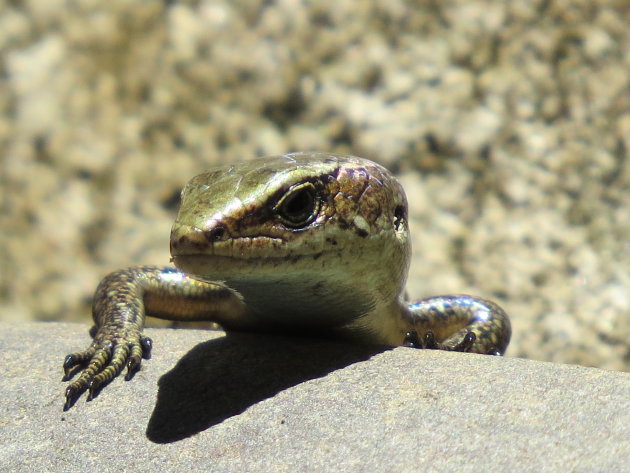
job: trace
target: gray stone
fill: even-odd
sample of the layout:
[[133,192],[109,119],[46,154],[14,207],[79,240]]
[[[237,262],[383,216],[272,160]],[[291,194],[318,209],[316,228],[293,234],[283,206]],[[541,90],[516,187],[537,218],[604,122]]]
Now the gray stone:
[[6,371],[0,382],[0,471],[31,471],[294,471],[553,472],[629,472],[630,451],[630,374],[519,359],[406,349],[377,349],[327,341],[192,330],[148,329],[155,345],[154,355],[130,383],[118,378],[87,404],[84,395],[67,413],[62,411],[64,386],[61,367],[64,355],[88,346],[87,325],[53,323],[0,323],[0,360]]

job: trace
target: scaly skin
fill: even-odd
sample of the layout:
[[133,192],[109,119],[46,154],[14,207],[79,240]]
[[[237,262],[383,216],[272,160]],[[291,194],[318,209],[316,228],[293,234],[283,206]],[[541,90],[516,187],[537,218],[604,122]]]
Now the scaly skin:
[[127,366],[127,380],[139,369],[142,356],[148,359],[152,342],[142,335],[145,315],[180,321],[215,321],[228,330],[295,333],[344,338],[364,343],[408,346],[499,355],[507,348],[511,332],[509,319],[503,310],[493,302],[465,295],[438,296],[408,304],[403,297],[410,256],[406,195],[397,180],[383,167],[361,158],[320,153],[295,153],[215,168],[192,179],[182,191],[182,203],[171,233],[171,255],[176,267],[134,267],[111,273],[98,286],[93,301],[93,342],[87,350],[66,356],[64,364],[66,379],[81,373],[67,388],[65,410],[72,406],[81,393],[89,389],[89,400]]

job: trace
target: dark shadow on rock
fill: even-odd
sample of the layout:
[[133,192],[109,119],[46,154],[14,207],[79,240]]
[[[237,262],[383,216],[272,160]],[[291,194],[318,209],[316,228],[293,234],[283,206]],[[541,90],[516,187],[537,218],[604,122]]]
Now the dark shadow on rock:
[[183,357],[172,370],[160,378],[157,402],[147,428],[147,437],[155,443],[168,443],[183,439],[206,429],[242,412],[253,404],[271,397],[281,391],[308,380],[320,377],[356,362],[363,361],[389,348],[352,344],[347,342],[250,334],[229,334],[228,336],[199,344]]

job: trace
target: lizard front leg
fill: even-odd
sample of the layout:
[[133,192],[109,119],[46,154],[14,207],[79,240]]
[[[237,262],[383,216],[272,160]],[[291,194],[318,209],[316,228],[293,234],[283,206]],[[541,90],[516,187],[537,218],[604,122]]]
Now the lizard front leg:
[[404,345],[417,348],[424,348],[471,352],[482,354],[503,355],[509,343],[511,335],[511,325],[508,317],[501,307],[491,301],[466,295],[450,295],[448,296],[439,296],[418,300],[407,307],[410,314],[412,330],[406,333]]
[[202,282],[191,278],[174,268],[166,267],[143,266],[129,268],[111,273],[102,280],[95,292],[92,311],[95,324],[91,331],[94,340],[86,350],[67,355],[63,365],[66,381],[79,372],[78,378],[69,384],[65,392],[66,401],[63,410],[69,409],[85,390],[89,390],[88,400],[92,399],[100,389],[127,367],[126,379],[130,379],[140,367],[141,359],[150,357],[151,339],[142,336],[145,315],[171,320],[186,321],[198,321],[202,320],[224,322],[241,317],[245,310],[243,302],[235,292],[220,284]]

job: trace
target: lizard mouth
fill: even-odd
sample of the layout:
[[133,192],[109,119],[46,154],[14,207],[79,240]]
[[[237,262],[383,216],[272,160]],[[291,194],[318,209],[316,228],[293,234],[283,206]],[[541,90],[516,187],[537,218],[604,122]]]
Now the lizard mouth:
[[288,273],[312,273],[315,267],[324,265],[329,260],[328,253],[341,251],[338,246],[326,246],[310,239],[306,243],[298,239],[284,239],[274,235],[240,236],[236,237],[218,221],[213,225],[209,225],[203,229],[197,227],[176,222],[172,228],[170,242],[171,260],[180,271],[204,280],[269,280],[279,277],[288,277]]
[[321,254],[295,256],[276,253],[271,255],[254,257],[250,255],[243,257],[236,255],[226,255],[202,253],[191,253],[187,254],[173,254],[171,260],[178,269],[194,278],[210,282],[222,281],[232,286],[240,283],[273,285],[273,281],[286,283],[294,280],[296,273],[302,277],[309,273],[312,280],[313,269],[317,262],[321,262],[324,258],[320,258]]
[[194,277],[200,278],[204,280],[210,278],[214,280],[223,280],[228,279],[234,272],[238,273],[243,260],[226,256],[222,256],[200,253],[198,254],[172,255],[171,260],[179,270]]
[[234,237],[229,234],[227,229],[219,223],[213,225],[206,229],[200,229],[196,227],[176,223],[172,228],[170,242],[170,250],[173,261],[185,257],[204,258],[225,257],[237,260],[278,256],[283,253],[282,248],[285,242],[280,238],[262,235],[253,237]]
[[326,244],[320,232],[315,239],[311,233],[307,238],[283,238],[279,235],[236,236],[218,220],[202,229],[197,227],[176,222],[171,230],[171,260],[180,271],[203,280],[212,281],[229,281],[236,284],[240,281],[273,281],[311,274],[315,271],[329,272],[336,265],[330,264],[332,260],[339,260],[342,252],[341,245]]

